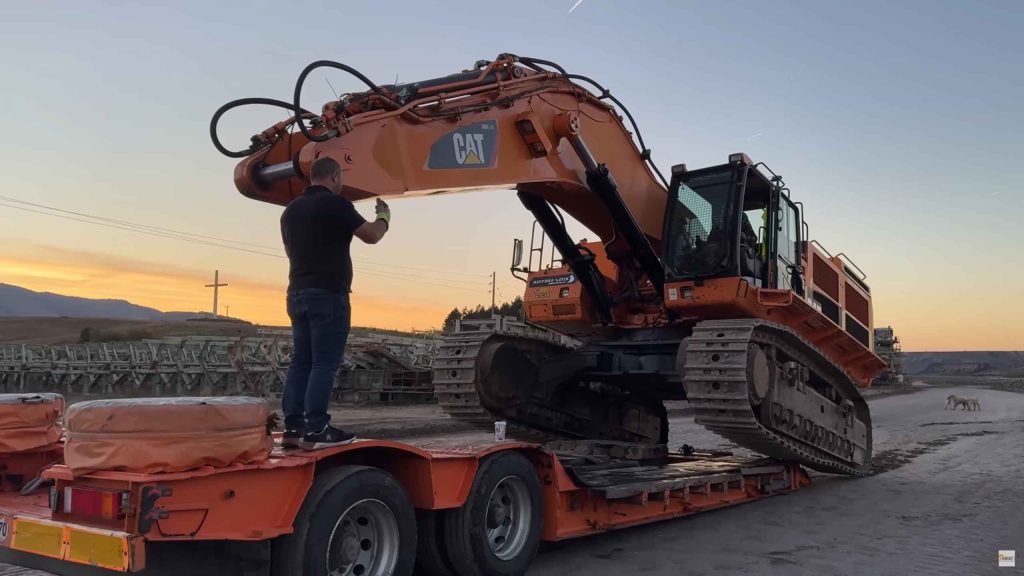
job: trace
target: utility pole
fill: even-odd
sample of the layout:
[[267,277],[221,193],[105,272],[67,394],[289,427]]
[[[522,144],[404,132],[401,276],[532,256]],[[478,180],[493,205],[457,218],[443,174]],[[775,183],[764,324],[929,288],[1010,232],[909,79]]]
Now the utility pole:
[[491,308],[492,310],[496,309],[496,271],[492,271],[492,287],[491,285],[492,304]]
[[219,283],[219,270],[215,270],[215,276],[214,283],[205,285],[205,287],[211,287],[214,289],[213,308],[213,317],[216,318],[218,317],[218,301],[219,287],[229,286],[225,283]]
[[230,306],[228,305],[226,305],[226,311],[225,316],[229,318],[230,318]]

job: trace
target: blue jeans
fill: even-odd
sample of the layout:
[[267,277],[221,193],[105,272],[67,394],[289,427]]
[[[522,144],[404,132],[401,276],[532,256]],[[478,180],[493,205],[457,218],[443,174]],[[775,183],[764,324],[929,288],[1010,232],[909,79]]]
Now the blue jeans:
[[293,340],[293,355],[284,386],[282,401],[286,429],[303,430],[314,433],[321,430],[331,421],[328,412],[330,398],[338,368],[342,360],[350,327],[350,305],[348,295],[320,289],[304,289],[288,292],[287,309],[292,324]]

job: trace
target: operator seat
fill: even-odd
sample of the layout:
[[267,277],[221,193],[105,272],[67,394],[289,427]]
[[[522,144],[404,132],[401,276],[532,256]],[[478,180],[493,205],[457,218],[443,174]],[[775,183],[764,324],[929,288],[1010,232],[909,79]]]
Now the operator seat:
[[763,278],[763,263],[759,257],[758,242],[758,237],[752,226],[746,213],[744,211],[742,218],[740,240],[740,261],[741,275],[759,279]]

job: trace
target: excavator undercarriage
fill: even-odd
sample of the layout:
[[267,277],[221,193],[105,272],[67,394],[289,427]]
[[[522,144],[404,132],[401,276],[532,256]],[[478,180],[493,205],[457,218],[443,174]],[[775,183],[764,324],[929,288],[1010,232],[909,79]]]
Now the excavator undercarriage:
[[[637,379],[669,381],[681,374],[684,397],[696,411],[696,422],[739,446],[773,457],[797,462],[823,472],[857,475],[867,473],[871,452],[871,425],[868,407],[848,375],[797,334],[786,327],[758,320],[726,320],[698,322],[691,335],[675,343],[674,369],[661,373],[600,372],[587,369],[594,357],[584,348],[573,349],[541,334],[528,335],[497,331],[464,332],[445,337],[434,362],[435,393],[442,408],[454,419],[489,429],[496,419],[508,421],[510,435],[527,440],[554,438],[576,438],[657,444],[667,443],[668,421],[661,395],[638,393]],[[621,347],[633,346],[650,354],[650,344],[622,343]]]

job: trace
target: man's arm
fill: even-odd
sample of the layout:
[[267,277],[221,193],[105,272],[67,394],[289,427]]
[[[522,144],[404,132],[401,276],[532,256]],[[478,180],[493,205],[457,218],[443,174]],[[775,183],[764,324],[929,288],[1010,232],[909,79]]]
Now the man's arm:
[[361,225],[354,231],[354,235],[364,242],[370,244],[375,244],[381,240],[389,228],[390,214],[390,210],[388,206],[385,202],[378,198],[376,206],[376,220],[372,223],[366,222]]
[[373,222],[367,222],[358,227],[354,232],[354,235],[367,244],[375,244],[380,241],[388,230],[388,226],[386,222],[382,220],[377,220]]

